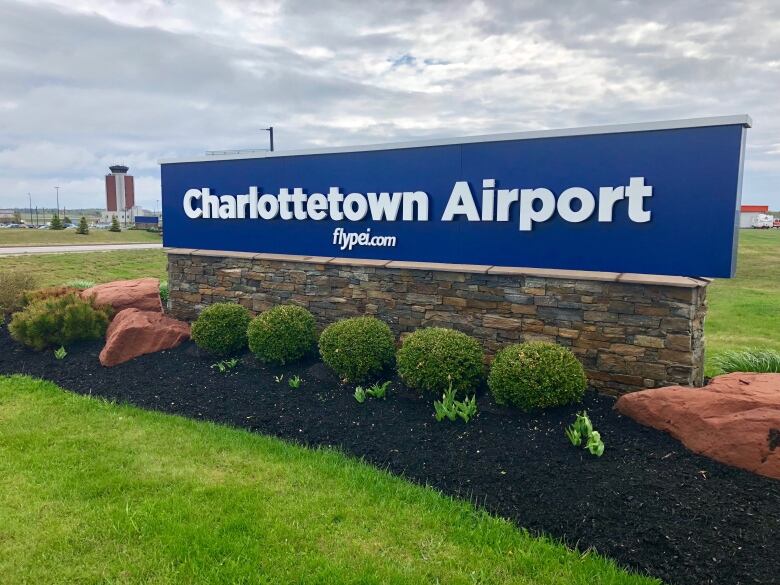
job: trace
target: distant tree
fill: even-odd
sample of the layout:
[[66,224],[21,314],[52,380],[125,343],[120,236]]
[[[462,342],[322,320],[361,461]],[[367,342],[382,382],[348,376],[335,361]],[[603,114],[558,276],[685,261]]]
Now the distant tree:
[[118,219],[116,215],[115,214],[112,218],[111,226],[109,229],[110,232],[120,232],[121,228]]
[[89,227],[85,216],[81,216],[76,232],[77,234],[88,235],[89,233]]
[[21,212],[17,211],[14,211],[13,216],[13,223],[18,223],[16,224],[22,223],[22,219]]
[[72,222],[69,216],[65,215],[63,219],[63,223],[66,224],[72,224]]
[[50,223],[50,229],[55,230],[60,230],[64,229],[64,227],[62,221],[57,214],[54,214]]

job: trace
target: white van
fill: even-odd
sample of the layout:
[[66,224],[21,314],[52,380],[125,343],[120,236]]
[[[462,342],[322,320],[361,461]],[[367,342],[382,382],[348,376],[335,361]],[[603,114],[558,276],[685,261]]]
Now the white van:
[[754,217],[751,223],[752,228],[761,229],[772,228],[774,224],[774,217],[770,215],[764,214],[759,214]]

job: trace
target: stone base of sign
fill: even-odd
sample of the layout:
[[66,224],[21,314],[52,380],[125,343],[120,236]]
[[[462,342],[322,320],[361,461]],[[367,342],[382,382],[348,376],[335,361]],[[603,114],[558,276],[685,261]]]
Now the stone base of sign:
[[568,346],[583,363],[592,386],[611,394],[675,384],[699,386],[703,383],[704,325],[707,279],[594,272],[315,257],[183,249],[167,249],[171,313],[179,319],[194,319],[202,308],[214,302],[235,301],[256,313],[281,303],[305,305],[315,316],[321,327],[341,318],[367,314],[383,319],[399,336],[425,326],[453,327],[480,339],[490,357],[505,344],[539,339]]

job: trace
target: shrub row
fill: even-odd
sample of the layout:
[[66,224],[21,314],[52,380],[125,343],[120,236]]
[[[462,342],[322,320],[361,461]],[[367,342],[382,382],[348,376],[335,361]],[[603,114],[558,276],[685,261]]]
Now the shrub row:
[[191,332],[192,338],[198,347],[212,354],[222,357],[237,353],[248,347],[257,358],[265,362],[280,364],[288,363],[302,358],[316,346],[316,329],[314,316],[304,308],[292,305],[277,306],[262,313],[253,319],[249,311],[243,306],[232,303],[215,303],[204,309],[193,324]]
[[[291,363],[312,352],[317,345],[323,362],[343,380],[358,383],[381,374],[396,363],[399,376],[409,388],[439,395],[451,388],[461,394],[478,386],[484,377],[484,353],[477,340],[459,331],[436,327],[420,329],[405,338],[400,349],[395,352],[395,339],[388,325],[373,317],[365,316],[338,321],[325,328],[317,343],[315,319],[306,308],[292,305],[274,307],[252,319],[248,310],[237,304],[217,303],[203,310],[192,327],[192,338],[201,349],[220,356],[234,354],[247,347],[261,361],[279,364]],[[488,386],[497,402],[526,410],[564,405],[580,401],[587,386],[583,366],[568,349],[551,343],[530,342],[504,347],[495,357],[487,380]]]

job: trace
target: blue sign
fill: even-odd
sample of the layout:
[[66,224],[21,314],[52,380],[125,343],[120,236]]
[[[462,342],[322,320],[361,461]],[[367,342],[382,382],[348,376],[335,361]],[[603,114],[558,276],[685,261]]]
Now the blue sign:
[[159,222],[159,218],[156,216],[135,216],[133,221],[137,224],[144,224],[157,225]]
[[729,278],[734,275],[745,133],[751,122],[746,115],[695,120],[489,136],[451,140],[298,152],[250,153],[161,162],[163,210],[166,221],[164,245],[168,247],[340,257]]

